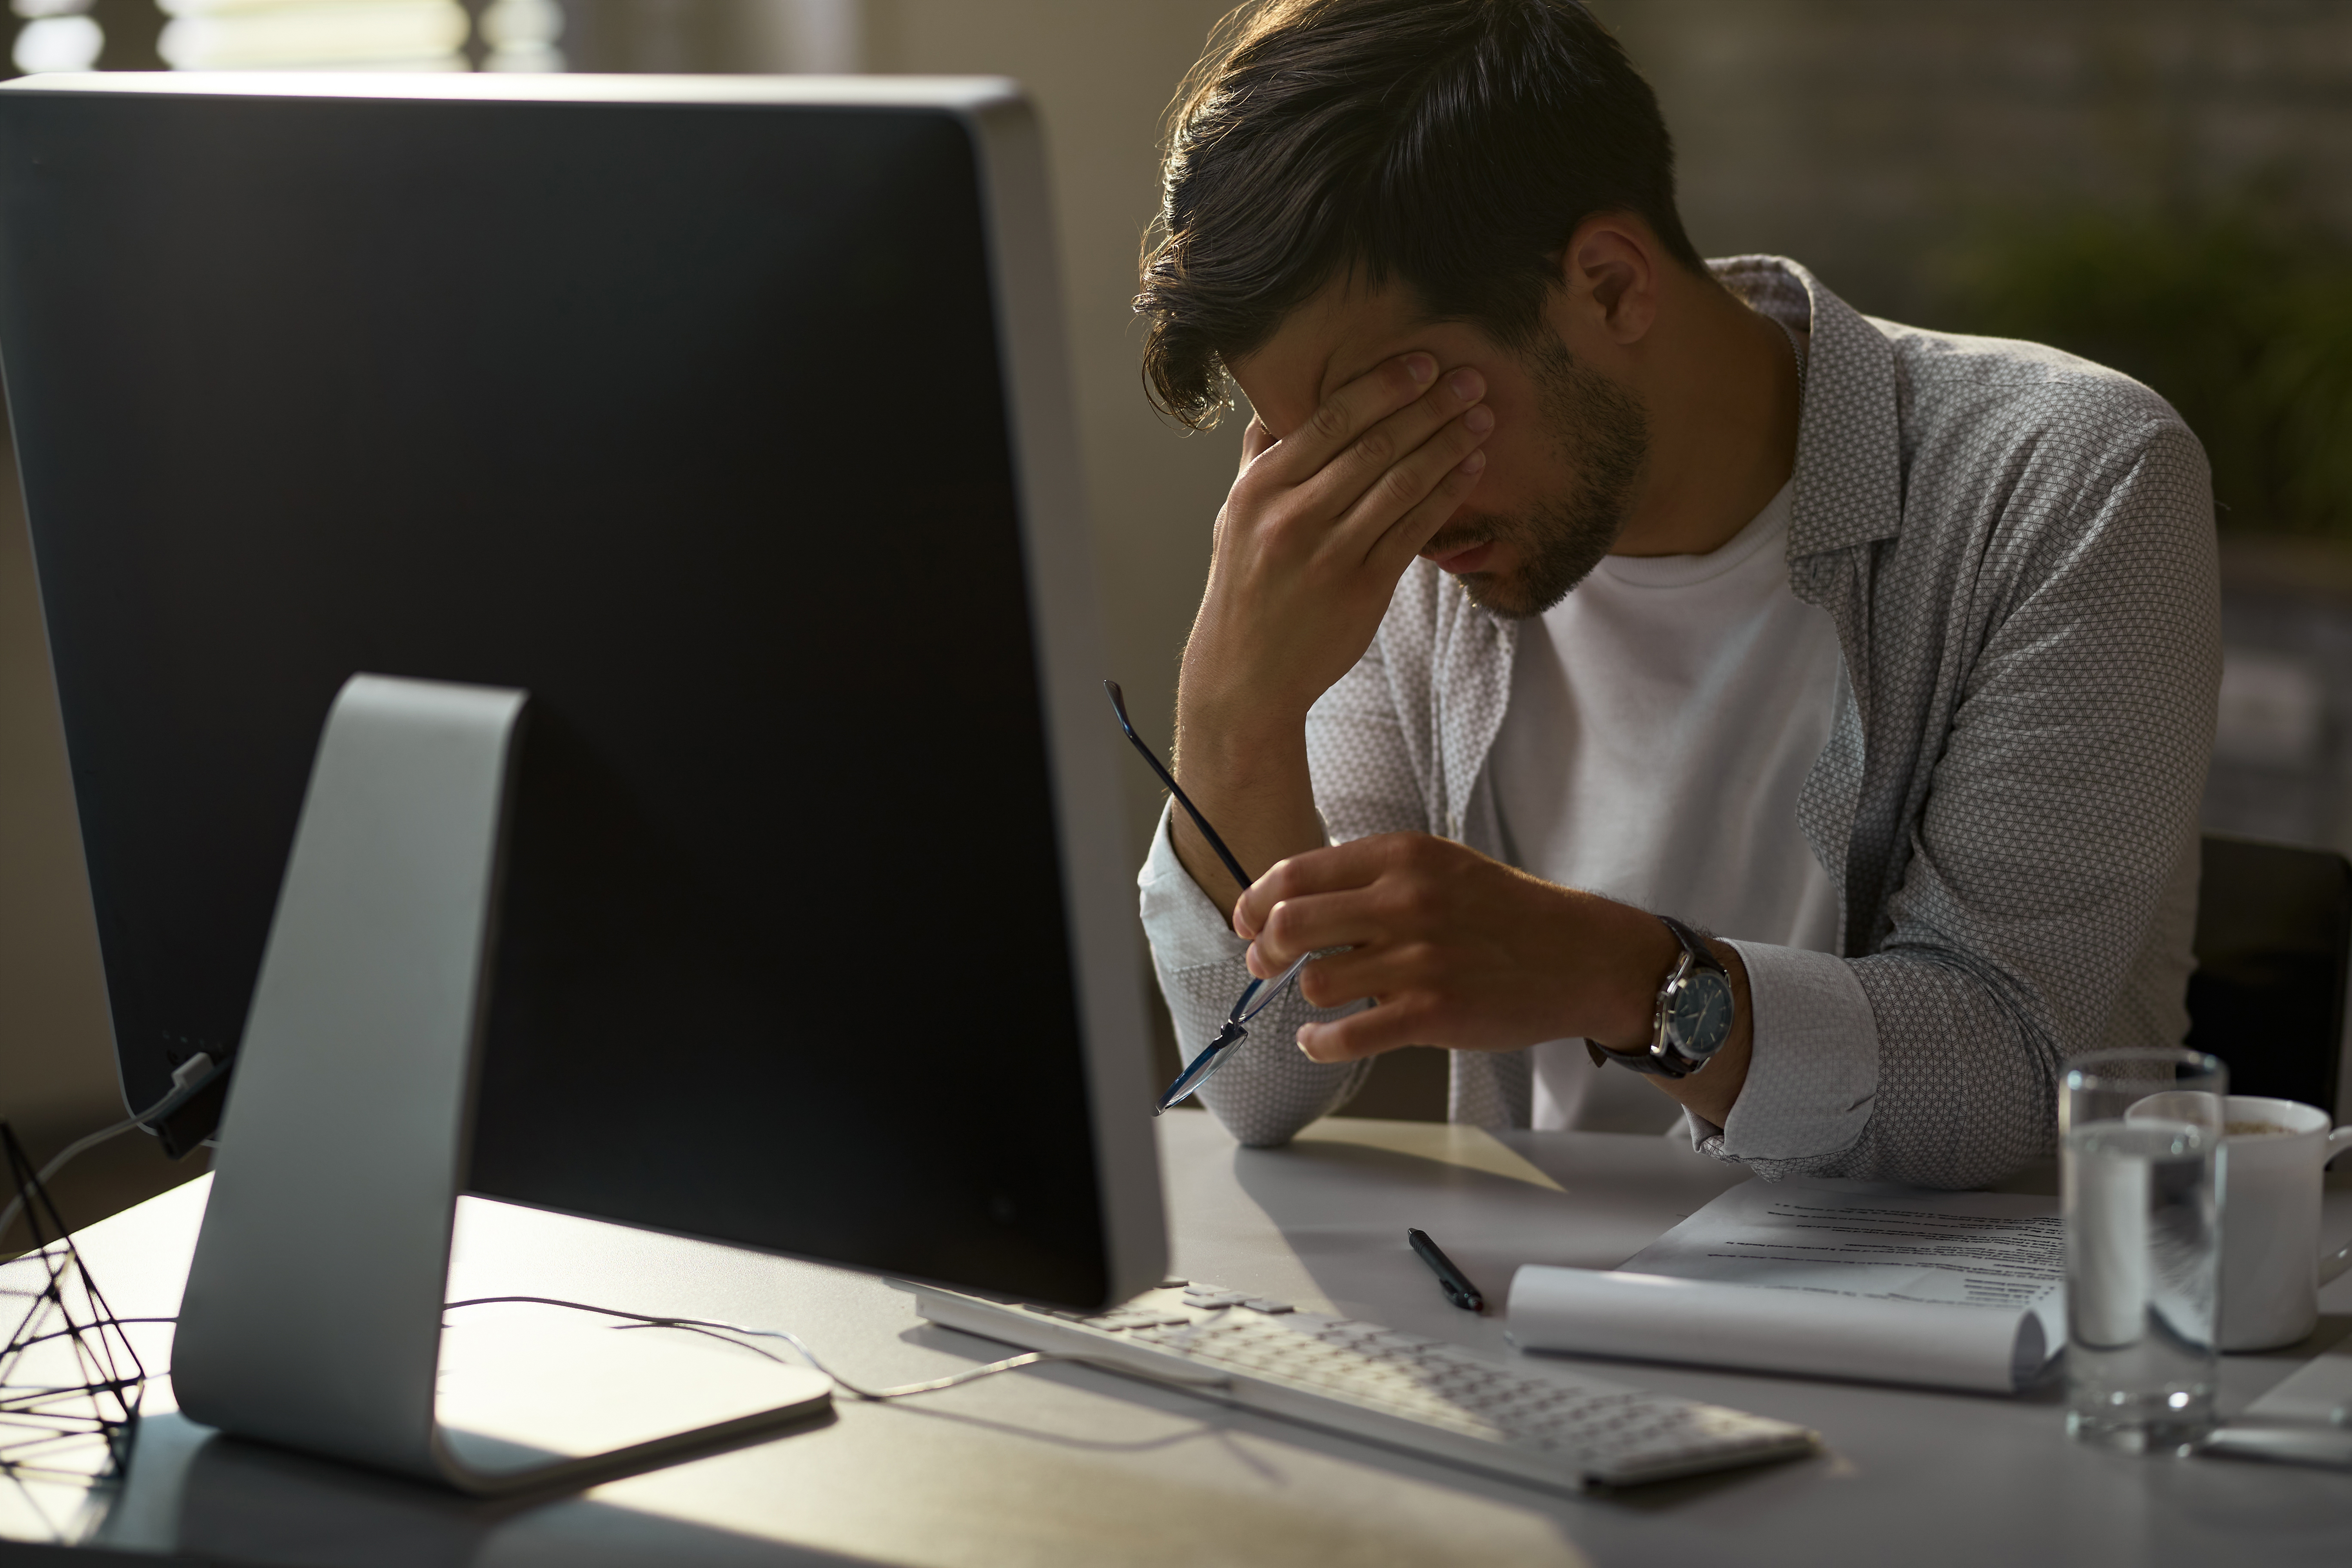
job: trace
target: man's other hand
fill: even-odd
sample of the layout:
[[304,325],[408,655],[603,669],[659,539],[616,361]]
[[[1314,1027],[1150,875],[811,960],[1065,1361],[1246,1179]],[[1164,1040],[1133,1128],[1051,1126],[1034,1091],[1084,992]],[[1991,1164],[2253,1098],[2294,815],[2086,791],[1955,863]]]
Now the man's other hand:
[[[1680,946],[1658,918],[1636,908],[1543,881],[1446,839],[1424,834],[1390,834],[1293,856],[1260,878],[1236,905],[1233,927],[1252,944],[1246,959],[1252,974],[1271,978],[1306,953],[1342,948],[1309,964],[1299,977],[1300,992],[1316,1007],[1332,1008],[1368,999],[1379,1004],[1335,1022],[1301,1026],[1297,1044],[1315,1061],[1345,1062],[1412,1044],[1491,1051],[1517,1050],[1547,1040],[1580,1037],[1619,1050],[1648,1047],[1657,992],[1679,956]],[[1713,1121],[1722,1121],[1744,1081],[1750,1036],[1746,972],[1735,949],[1720,941],[1710,944],[1733,974],[1738,1020],[1732,1038],[1704,1073],[1657,1086]]]

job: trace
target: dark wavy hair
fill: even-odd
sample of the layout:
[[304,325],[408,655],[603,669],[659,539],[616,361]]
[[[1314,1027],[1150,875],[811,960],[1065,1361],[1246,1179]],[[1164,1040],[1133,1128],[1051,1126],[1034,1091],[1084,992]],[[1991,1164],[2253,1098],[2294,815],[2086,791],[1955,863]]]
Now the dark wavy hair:
[[1578,0],[1260,0],[1223,21],[1171,108],[1162,164],[1162,209],[1144,256],[1136,310],[1150,321],[1142,373],[1154,404],[1189,427],[1212,426],[1227,404],[1225,363],[1262,345],[1286,314],[1334,277],[1352,269],[1375,286],[1401,280],[1433,318],[1472,321],[1510,347],[1532,342],[1567,239],[1585,218],[1606,211],[1639,214],[1679,262],[1702,269],[1675,207],[1672,143],[1653,92],[1615,40]]

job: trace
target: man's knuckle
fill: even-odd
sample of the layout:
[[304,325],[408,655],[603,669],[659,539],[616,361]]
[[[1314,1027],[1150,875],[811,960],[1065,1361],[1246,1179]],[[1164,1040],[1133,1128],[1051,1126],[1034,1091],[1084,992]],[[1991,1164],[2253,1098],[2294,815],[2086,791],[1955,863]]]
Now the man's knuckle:
[[1344,437],[1349,425],[1349,416],[1342,405],[1335,401],[1323,404],[1309,416],[1307,428],[1310,436],[1325,441],[1335,441]]
[[1382,476],[1380,487],[1391,504],[1401,508],[1416,504],[1426,492],[1426,487],[1421,478],[1406,466],[1390,468]]

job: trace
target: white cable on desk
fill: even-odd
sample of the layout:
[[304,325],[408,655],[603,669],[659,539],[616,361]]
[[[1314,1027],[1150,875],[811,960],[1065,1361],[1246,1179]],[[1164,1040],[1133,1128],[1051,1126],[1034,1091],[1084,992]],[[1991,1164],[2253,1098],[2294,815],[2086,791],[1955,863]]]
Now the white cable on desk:
[[[783,1359],[758,1347],[723,1337],[729,1334],[780,1340],[791,1345],[813,1367],[845,1392],[858,1399],[879,1402],[944,1390],[1004,1372],[1051,1362],[1087,1363],[1118,1368],[1118,1363],[1107,1358],[1056,1352],[1028,1352],[927,1382],[877,1390],[864,1389],[828,1368],[799,1337],[786,1331],[757,1329],[712,1321],[644,1314],[559,1299],[532,1296],[495,1296],[444,1303],[446,1310],[488,1304],[517,1303],[554,1306],[632,1321],[632,1326],[680,1329],[706,1334],[781,1363]],[[1230,1380],[1216,1377],[1180,1380],[1206,1387],[1223,1387]]]

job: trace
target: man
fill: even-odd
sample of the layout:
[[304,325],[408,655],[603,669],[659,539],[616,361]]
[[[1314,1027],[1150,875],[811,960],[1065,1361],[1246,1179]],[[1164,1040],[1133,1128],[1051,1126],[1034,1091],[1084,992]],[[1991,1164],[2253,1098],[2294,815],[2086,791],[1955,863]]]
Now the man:
[[2200,447],[2165,403],[2129,379],[2042,347],[1927,332],[1861,317],[1791,261],[1699,261],[1675,213],[1670,142],[1651,93],[1608,34],[1573,0],[1280,0],[1238,17],[1191,79],[1165,161],[1163,234],[1143,267],[1147,377],[1164,407],[1203,425],[1236,384],[1254,411],[1180,679],[1178,778],[1253,877],[1246,897],[1182,813],[1167,818],[1140,879],[1144,921],[1188,1057],[1203,1047],[1246,983],[1317,956],[1201,1094],[1245,1143],[1276,1143],[1349,1099],[1377,1054],[1413,1043],[1451,1047],[1453,1119],[1490,1126],[1688,1127],[1700,1149],[1758,1170],[1975,1185],[2050,1149],[2059,1064],[2098,1047],[2179,1042],[2196,890],[2196,809],[2210,742],[2220,655],[2210,484]]

